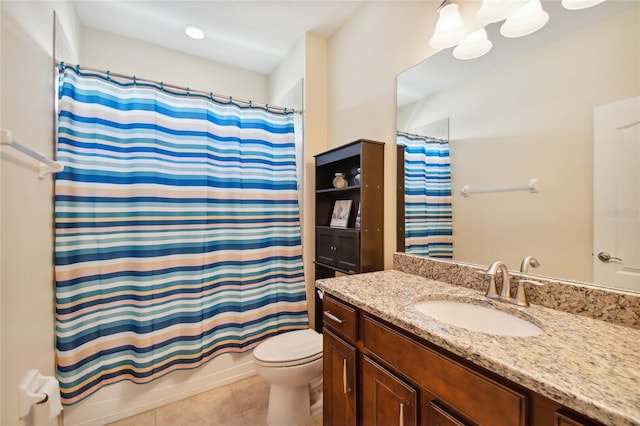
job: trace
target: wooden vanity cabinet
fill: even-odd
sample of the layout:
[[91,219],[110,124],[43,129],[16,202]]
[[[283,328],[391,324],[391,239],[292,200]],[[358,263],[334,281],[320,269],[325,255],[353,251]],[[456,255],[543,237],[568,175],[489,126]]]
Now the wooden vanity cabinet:
[[541,395],[522,387],[392,325],[325,292],[323,317],[324,321],[324,425],[372,425],[485,426],[602,426]]

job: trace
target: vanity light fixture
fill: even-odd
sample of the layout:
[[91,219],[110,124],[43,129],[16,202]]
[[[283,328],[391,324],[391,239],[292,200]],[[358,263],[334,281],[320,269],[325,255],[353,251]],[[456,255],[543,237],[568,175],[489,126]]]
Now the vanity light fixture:
[[[509,38],[521,37],[534,33],[546,25],[549,20],[549,15],[543,8],[540,0],[483,0],[476,16],[478,23],[485,25],[495,22],[505,20],[500,29],[502,35]],[[486,31],[482,29],[467,35],[464,23],[458,7],[452,0],[443,0],[438,9],[439,17],[432,37],[429,42],[430,46],[440,50],[456,46],[452,54],[458,59],[472,59],[482,56],[491,50],[492,42],[488,40]],[[594,6],[606,0],[562,0],[562,5],[568,10],[576,10]]]
[[482,28],[470,34],[461,42],[457,45],[453,51],[453,56],[458,59],[465,60],[475,59],[487,53],[493,46],[492,42],[488,40],[486,30]]
[[205,38],[205,36],[204,32],[200,27],[193,25],[188,25],[184,27],[184,33],[189,37],[196,40],[201,40]]
[[569,10],[578,10],[588,8],[604,2],[606,0],[562,0],[562,6]]
[[455,46],[463,39],[466,34],[465,26],[462,17],[459,12],[458,6],[450,0],[445,0],[440,6],[438,10],[439,16],[434,33],[429,43],[433,48],[439,49],[443,49]]
[[549,14],[543,10],[540,0],[528,0],[519,10],[509,17],[506,20],[501,27],[500,32],[503,36],[511,38],[529,35],[543,27],[549,21]]

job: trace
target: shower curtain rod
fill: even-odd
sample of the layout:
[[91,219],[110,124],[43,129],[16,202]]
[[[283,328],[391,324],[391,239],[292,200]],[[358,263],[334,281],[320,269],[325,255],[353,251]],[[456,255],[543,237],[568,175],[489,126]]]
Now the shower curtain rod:
[[[175,85],[137,77],[108,71],[91,68],[84,68],[77,64],[72,64],[61,61],[56,61],[56,68],[62,68],[69,67],[74,69],[79,72],[95,73],[97,77],[110,81],[112,78],[132,80],[134,84],[139,83],[156,86],[154,87],[172,94],[184,95],[188,96],[194,94],[215,101],[226,104],[234,104],[241,107],[259,108],[270,112],[291,113],[301,113],[303,112],[295,109],[254,102],[250,100],[208,92],[200,90],[194,90],[187,87]],[[168,89],[181,91],[183,93],[175,93]]]
[[414,134],[407,132],[399,131],[398,129],[397,134],[401,136],[405,136],[409,138],[418,139],[431,139],[435,141],[442,142],[449,142],[446,140],[437,138],[423,135],[415,134]]

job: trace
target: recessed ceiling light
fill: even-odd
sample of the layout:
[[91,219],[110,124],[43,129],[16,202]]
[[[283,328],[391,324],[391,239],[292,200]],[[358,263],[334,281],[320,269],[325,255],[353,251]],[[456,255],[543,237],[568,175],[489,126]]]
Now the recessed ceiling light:
[[184,31],[187,36],[193,39],[198,40],[204,39],[205,35],[203,30],[199,27],[194,25],[188,25],[184,27]]

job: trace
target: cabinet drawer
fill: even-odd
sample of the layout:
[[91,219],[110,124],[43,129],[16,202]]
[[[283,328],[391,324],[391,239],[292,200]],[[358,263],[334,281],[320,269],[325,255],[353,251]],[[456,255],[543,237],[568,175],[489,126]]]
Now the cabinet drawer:
[[420,344],[414,342],[383,324],[365,315],[362,339],[366,350],[400,371],[405,375],[465,416],[475,423],[484,425],[501,426],[524,425],[526,420],[526,396],[507,387]]
[[356,337],[357,315],[357,310],[333,298],[329,295],[325,294],[322,305],[323,307],[323,322],[324,326],[332,330],[338,334],[351,341],[355,341]]

